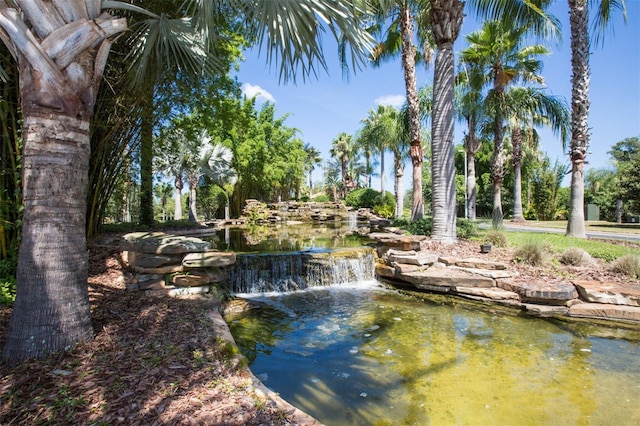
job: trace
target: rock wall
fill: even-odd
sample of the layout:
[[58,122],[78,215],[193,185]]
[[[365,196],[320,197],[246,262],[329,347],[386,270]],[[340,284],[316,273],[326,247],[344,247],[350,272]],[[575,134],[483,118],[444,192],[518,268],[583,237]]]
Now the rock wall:
[[481,258],[460,258],[438,254],[431,247],[431,241],[425,236],[412,236],[389,233],[373,233],[368,236],[377,242],[378,257],[375,270],[378,277],[395,285],[422,291],[444,293],[479,301],[501,304],[521,309],[528,314],[541,317],[583,318],[640,327],[640,291],[613,283],[594,281],[569,281],[549,285],[543,282],[525,282],[515,279],[515,272],[510,270],[507,264],[489,261]]

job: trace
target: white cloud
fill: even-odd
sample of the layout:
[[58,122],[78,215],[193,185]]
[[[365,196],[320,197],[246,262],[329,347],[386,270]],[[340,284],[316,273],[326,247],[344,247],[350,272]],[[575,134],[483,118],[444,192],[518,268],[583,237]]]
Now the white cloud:
[[375,104],[380,105],[388,105],[392,106],[396,108],[401,108],[406,101],[406,97],[403,95],[386,95],[377,98],[374,100]]
[[275,99],[271,93],[257,85],[253,85],[249,83],[243,83],[241,87],[242,92],[247,98],[251,98],[255,97],[258,101],[275,103]]

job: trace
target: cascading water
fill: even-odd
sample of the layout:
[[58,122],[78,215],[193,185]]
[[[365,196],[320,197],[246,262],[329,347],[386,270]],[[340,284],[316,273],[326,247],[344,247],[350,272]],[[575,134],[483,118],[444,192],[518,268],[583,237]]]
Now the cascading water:
[[325,286],[364,281],[374,280],[374,265],[373,248],[346,248],[317,252],[305,252],[262,254],[244,254],[238,255],[235,265],[229,269],[229,280],[232,293],[250,293],[287,292],[305,289],[311,287]]

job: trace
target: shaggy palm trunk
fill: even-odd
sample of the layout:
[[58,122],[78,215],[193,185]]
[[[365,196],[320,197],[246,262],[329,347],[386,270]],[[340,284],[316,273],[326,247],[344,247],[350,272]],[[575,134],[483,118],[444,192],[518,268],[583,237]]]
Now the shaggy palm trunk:
[[589,142],[588,114],[590,105],[588,92],[590,75],[589,62],[588,15],[588,0],[569,0],[571,40],[572,87],[571,102],[571,122],[572,134],[570,156],[572,168],[571,175],[570,211],[566,235],[581,238],[586,238],[584,216],[584,164]]
[[404,205],[403,188],[402,181],[404,174],[404,168],[403,164],[402,159],[399,152],[394,152],[394,166],[395,172],[394,189],[396,204],[395,218],[403,216]]
[[494,146],[491,169],[491,176],[493,184],[493,199],[492,222],[493,229],[500,229],[503,225],[503,213],[501,201],[501,187],[504,177],[504,167],[505,159],[503,143],[503,130],[502,128],[503,118],[502,114],[499,110],[496,114],[494,133],[495,131]]
[[456,204],[455,181],[454,144],[454,67],[453,44],[457,37],[463,21],[463,3],[457,0],[433,0],[431,6],[430,21],[437,48],[437,52],[434,69],[433,107],[432,128],[432,202],[433,220],[431,238],[438,241],[451,242],[456,241]]
[[407,107],[409,119],[410,149],[410,156],[412,161],[413,171],[412,175],[413,191],[412,211],[411,220],[415,221],[423,218],[424,214],[424,206],[422,180],[422,174],[423,152],[421,140],[421,133],[420,116],[415,64],[415,49],[412,42],[413,32],[413,27],[411,11],[407,8],[401,11],[400,23],[402,40],[401,57],[404,73],[404,77],[407,100]]
[[197,222],[196,199],[196,192],[197,180],[193,180],[189,179],[189,221],[193,222]]
[[92,339],[92,328],[87,287],[88,263],[85,235],[87,187],[89,158],[89,120],[72,117],[51,110],[43,111],[39,113],[30,112],[24,115],[24,147],[23,154],[24,204],[23,227],[17,274],[18,290],[3,355],[11,363],[30,358],[40,358],[50,353],[68,348],[77,342]]
[[514,169],[514,182],[513,195],[514,199],[513,216],[512,221],[523,222],[526,221],[523,214],[522,199],[522,182],[521,175],[522,153],[522,133],[520,128],[517,127],[513,129],[512,136],[513,158],[512,162]]

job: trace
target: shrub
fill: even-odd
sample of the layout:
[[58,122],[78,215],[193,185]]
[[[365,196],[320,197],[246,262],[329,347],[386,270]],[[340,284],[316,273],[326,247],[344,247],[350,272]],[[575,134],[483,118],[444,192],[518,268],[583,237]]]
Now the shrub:
[[636,255],[627,255],[617,259],[612,263],[611,268],[612,272],[620,273],[628,276],[632,278],[640,278],[640,256]]
[[312,199],[311,201],[318,202],[327,202],[331,201],[328,195],[322,194]]
[[491,230],[486,233],[482,242],[491,244],[497,247],[506,247],[507,243],[507,239],[504,233],[500,231],[495,230]]
[[12,305],[15,300],[16,290],[16,280],[17,258],[0,259],[0,305]]
[[373,208],[377,203],[380,193],[372,188],[361,188],[353,191],[348,194],[345,199],[345,205],[357,208]]
[[396,208],[395,197],[389,192],[385,192],[384,196],[378,195],[373,209],[376,214],[381,217],[388,218],[392,218],[395,213],[395,206]]
[[542,265],[548,261],[549,255],[548,251],[546,250],[544,246],[540,244],[528,243],[519,248],[516,252],[514,257],[514,261],[519,263],[523,263],[534,266],[538,266]]
[[591,255],[583,249],[575,247],[570,247],[563,252],[560,256],[559,260],[562,264],[576,266],[584,266],[589,265],[593,263],[593,259]]

